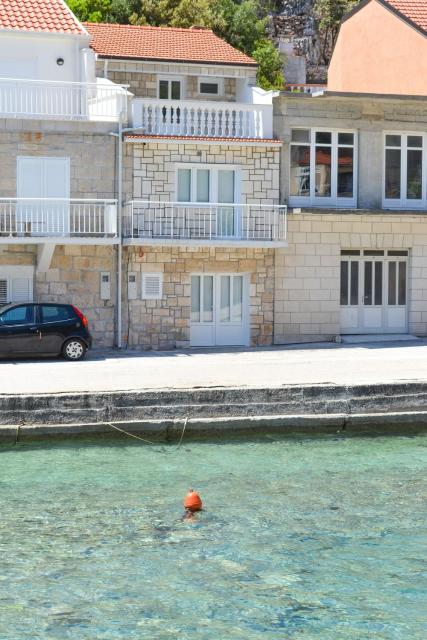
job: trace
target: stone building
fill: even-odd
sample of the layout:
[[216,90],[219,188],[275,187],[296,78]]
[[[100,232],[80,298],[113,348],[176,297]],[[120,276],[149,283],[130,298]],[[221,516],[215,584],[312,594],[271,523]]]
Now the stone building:
[[280,142],[272,136],[272,94],[255,87],[256,63],[205,29],[184,29],[88,24],[87,28],[93,37],[92,46],[97,56],[97,71],[105,78],[128,86],[133,95],[131,110],[132,131],[125,132],[126,158],[132,162],[132,194],[123,211],[123,301],[124,343],[132,347],[159,348],[229,345],[271,345],[273,338],[274,257],[275,248],[286,246],[286,211],[280,205],[279,182]]

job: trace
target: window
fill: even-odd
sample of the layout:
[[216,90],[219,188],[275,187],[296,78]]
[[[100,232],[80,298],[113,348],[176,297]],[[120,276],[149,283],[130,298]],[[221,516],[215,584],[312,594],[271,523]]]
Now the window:
[[181,100],[181,79],[165,78],[160,78],[158,85],[158,95],[159,99],[164,100]]
[[45,323],[56,322],[60,322],[71,319],[75,318],[74,314],[69,307],[65,306],[56,306],[50,305],[48,306],[41,306],[41,312],[42,322]]
[[25,305],[8,310],[0,315],[0,324],[16,325],[33,324],[35,321],[35,310],[33,305]]
[[222,79],[218,78],[199,78],[199,94],[206,95],[221,95],[223,92],[223,86]]
[[290,156],[290,204],[297,205],[309,204],[315,205],[356,206],[356,156],[356,132],[315,130],[309,129],[294,129],[291,133]]
[[235,169],[225,169],[214,167],[209,167],[203,166],[178,168],[177,173],[177,201],[182,202],[207,203],[211,202],[233,204],[238,198],[236,191],[238,185],[237,178],[237,173]]
[[425,167],[425,157],[426,151],[425,136],[421,134],[404,134],[386,133],[385,138],[384,195],[384,207],[397,208],[405,207],[412,208],[424,208],[426,204]]

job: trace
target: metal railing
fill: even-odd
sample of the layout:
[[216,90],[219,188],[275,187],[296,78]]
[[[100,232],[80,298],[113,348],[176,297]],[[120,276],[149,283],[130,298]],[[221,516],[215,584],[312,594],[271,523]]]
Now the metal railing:
[[326,91],[327,89],[327,84],[286,84],[286,91],[293,93],[298,93],[311,94],[319,92]]
[[249,104],[228,102],[173,100],[159,100],[140,98],[135,98],[132,103],[133,123],[135,127],[143,129],[144,133],[148,135],[200,136],[204,137],[245,138],[259,139],[272,137],[272,105],[264,104]]
[[221,203],[197,204],[186,204],[174,202],[135,201],[126,203],[123,224],[123,234],[125,238],[169,240],[190,240],[210,241],[214,240],[278,242],[286,240],[287,230],[287,207],[279,205],[257,204],[225,204]]
[[81,199],[0,198],[0,236],[13,237],[100,237],[117,238],[117,201],[113,200]]
[[73,119],[111,121],[116,120],[127,107],[127,93],[124,87],[117,85],[98,83],[63,82],[39,80],[0,78],[0,117],[29,118]]

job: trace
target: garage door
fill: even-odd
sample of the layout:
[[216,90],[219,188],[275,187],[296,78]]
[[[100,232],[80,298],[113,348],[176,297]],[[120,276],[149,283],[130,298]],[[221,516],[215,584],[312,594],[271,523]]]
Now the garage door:
[[30,266],[0,266],[0,305],[12,302],[33,302],[34,267]]
[[191,346],[245,346],[249,344],[249,325],[248,276],[241,274],[193,274],[191,278],[191,307],[190,340]]

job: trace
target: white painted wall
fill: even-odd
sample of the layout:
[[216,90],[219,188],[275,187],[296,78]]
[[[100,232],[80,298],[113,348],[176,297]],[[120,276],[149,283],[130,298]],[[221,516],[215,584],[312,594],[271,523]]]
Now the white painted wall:
[[[89,82],[93,81],[94,75],[93,69],[94,61],[93,56],[83,51],[89,47],[89,38],[64,35],[55,35],[40,33],[12,33],[2,32],[0,40],[0,78],[12,78],[74,82],[85,81],[87,76]],[[57,63],[58,58],[64,58],[64,65],[60,67]]]

